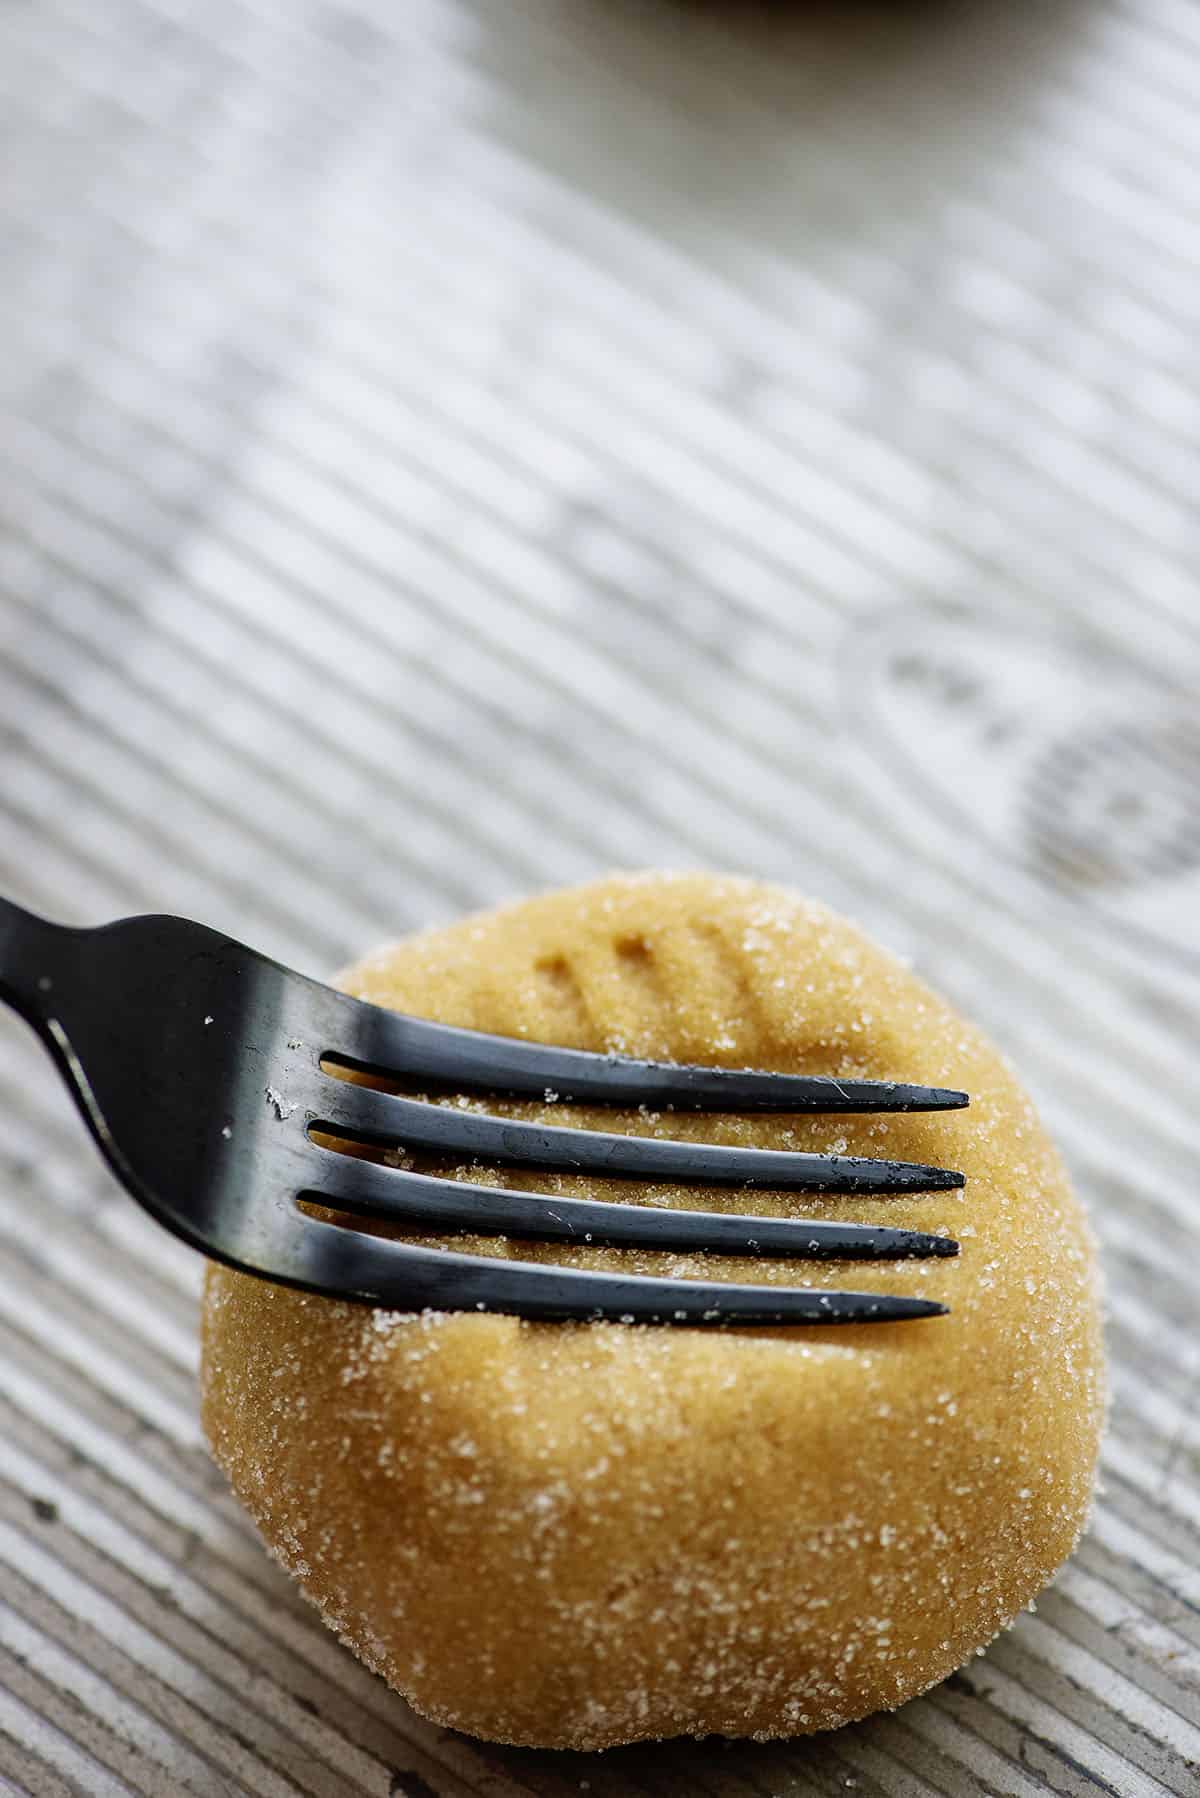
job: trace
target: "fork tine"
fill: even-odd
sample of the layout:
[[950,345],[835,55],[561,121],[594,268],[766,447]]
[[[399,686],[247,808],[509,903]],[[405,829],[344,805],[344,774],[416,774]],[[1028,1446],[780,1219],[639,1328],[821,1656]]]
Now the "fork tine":
[[875,1260],[956,1255],[959,1245],[953,1239],[924,1232],[829,1220],[769,1218],[592,1201],[482,1186],[379,1166],[323,1150],[331,1163],[324,1179],[305,1188],[300,1196],[340,1211],[387,1217],[409,1225],[434,1224],[485,1235],[507,1235],[573,1242],[698,1250],[742,1255],[773,1254],[790,1258]]
[[331,1078],[324,1081],[318,1109],[311,1118],[309,1127],[368,1143],[419,1148],[491,1163],[604,1174],[804,1190],[882,1193],[960,1188],[965,1181],[958,1171],[899,1161],[687,1142],[540,1125],[402,1097]]
[[472,1031],[391,1012],[363,1001],[346,999],[337,1020],[344,1040],[322,1051],[326,1059],[359,1071],[415,1079],[431,1087],[544,1098],[549,1090],[557,1099],[635,1107],[639,1105],[734,1112],[902,1112],[962,1108],[969,1096],[959,1090],[902,1083],[663,1063],[576,1050]]
[[943,1315],[948,1308],[936,1301],[905,1295],[651,1279],[643,1276],[606,1274],[462,1254],[383,1239],[297,1214],[302,1230],[296,1241],[297,1254],[287,1272],[277,1269],[274,1276],[316,1290],[404,1312],[425,1310],[501,1312],[532,1319],[712,1325],[728,1322],[743,1325],[877,1323]]

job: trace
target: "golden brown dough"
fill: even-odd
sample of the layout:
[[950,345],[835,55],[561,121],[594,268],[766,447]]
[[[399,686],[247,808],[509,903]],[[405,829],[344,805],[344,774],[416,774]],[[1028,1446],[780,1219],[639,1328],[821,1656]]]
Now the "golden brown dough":
[[[926,1293],[949,1301],[951,1317],[883,1326],[731,1332],[524,1323],[476,1315],[405,1318],[298,1294],[212,1267],[204,1319],[203,1408],[211,1448],[272,1549],[348,1644],[431,1719],[510,1744],[594,1748],[681,1733],[773,1736],[823,1729],[899,1703],[944,1677],[1024,1607],[1073,1547],[1088,1507],[1102,1418],[1102,1370],[1094,1248],[1060,1162],[1022,1089],[987,1042],[899,963],[825,908],[753,882],[696,875],[619,877],[476,917],[370,956],[343,983],[373,1001],[487,1030],[623,1052],[964,1086],[973,1094],[969,1112],[906,1117],[724,1120],[631,1116],[630,1129],[889,1155],[964,1168],[967,1191],[877,1200],[608,1187],[619,1198],[872,1218],[956,1234],[960,1259],[872,1266],[802,1264],[801,1281]],[[649,1271],[702,1269],[687,1257],[477,1241],[479,1250]],[[795,1264],[724,1263],[730,1278],[796,1280]]]

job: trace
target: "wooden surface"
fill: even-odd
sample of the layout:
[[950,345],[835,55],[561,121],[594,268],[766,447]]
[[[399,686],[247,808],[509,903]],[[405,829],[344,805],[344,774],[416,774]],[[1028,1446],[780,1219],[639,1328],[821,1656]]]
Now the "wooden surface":
[[1114,1410],[1095,1525],[1053,1588],[982,1658],[920,1702],[825,1739],[781,1745],[661,1745],[591,1759],[500,1751],[428,1727],[338,1647],[263,1553],[205,1458],[194,1398],[197,1261],[147,1223],[103,1174],[31,1038],[0,1018],[0,1790],[44,1794],[680,1795],[787,1798],[1200,1793],[1200,1222],[1196,1146],[1200,1016],[1200,540],[1196,504],[1200,463],[1200,10],[1183,0],[764,9],[627,0],[255,0],[15,0],[1,18],[0,889],[72,921],[152,908],[197,915],[317,974],[414,925],[613,865],[719,865],[784,879],[850,911],[986,1023],[1030,1080],[1094,1210],[1110,1278]]

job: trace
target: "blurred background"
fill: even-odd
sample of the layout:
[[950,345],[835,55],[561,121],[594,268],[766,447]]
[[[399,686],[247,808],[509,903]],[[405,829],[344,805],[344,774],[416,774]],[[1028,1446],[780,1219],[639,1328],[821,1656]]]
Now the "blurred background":
[[198,1261],[146,1223],[104,1174],[30,1036],[0,1017],[0,1790],[53,1794],[691,1795],[1200,1793],[1200,1388],[1195,1127],[1200,1041],[1200,361],[1200,9],[1190,0],[1046,0],[763,6],[654,0],[7,0],[0,14],[0,891],[69,922],[153,909],[194,915],[319,976],[410,927],[617,866],[717,866],[784,880],[846,909],[989,1026],[1028,1077],[1090,1203],[1107,1253],[1115,1409],[1095,1527],[1055,1586],[982,1661],[902,1711],[811,1743],[633,1749],[597,1759],[496,1750],[426,1726],[337,1646],[261,1552],[203,1453],[193,1392]]

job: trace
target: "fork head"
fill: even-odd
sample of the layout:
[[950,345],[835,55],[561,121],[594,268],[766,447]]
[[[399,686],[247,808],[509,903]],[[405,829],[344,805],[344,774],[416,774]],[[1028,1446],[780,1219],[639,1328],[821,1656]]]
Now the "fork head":
[[52,1051],[112,1171],[157,1220],[214,1259],[295,1287],[398,1309],[499,1310],[530,1317],[690,1323],[870,1322],[936,1315],[947,1308],[933,1299],[892,1294],[645,1278],[460,1254],[345,1226],[348,1214],[430,1229],[816,1259],[930,1258],[958,1252],[948,1235],[822,1220],[749,1217],[503,1190],[379,1165],[338,1152],[329,1141],[430,1151],[443,1160],[745,1187],[880,1194],[959,1188],[958,1172],[905,1162],[763,1150],[558,1127],[400,1096],[344,1077],[377,1074],[427,1089],[714,1111],[881,1111],[951,1109],[967,1102],[956,1090],[751,1071],[656,1064],[483,1035],[385,1011],[306,978],[203,926],[155,915],[82,931],[37,924],[18,1001]]

